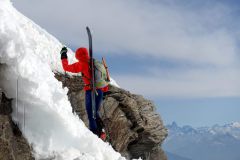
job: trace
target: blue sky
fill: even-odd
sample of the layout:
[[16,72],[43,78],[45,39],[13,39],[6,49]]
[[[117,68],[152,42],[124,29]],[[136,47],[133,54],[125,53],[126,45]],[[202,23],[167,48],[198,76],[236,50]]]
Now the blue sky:
[[175,121],[180,124],[189,124],[195,126],[201,126],[212,125],[216,123],[223,124],[235,121],[240,121],[240,117],[235,113],[240,113],[240,56],[239,51],[240,39],[240,26],[238,20],[240,17],[240,2],[236,1],[210,0],[196,1],[184,0],[180,1],[176,0],[152,0],[148,1],[140,0],[134,0],[130,1],[124,0],[115,1],[107,0],[101,1],[73,0],[65,1],[61,0],[41,1],[13,0],[13,5],[20,11],[74,50],[79,46],[88,46],[87,37],[85,29],[86,25],[90,26],[93,30],[94,44],[94,53],[98,58],[102,55],[106,57],[113,78],[118,82],[120,86],[134,93],[141,94],[154,101],[163,119],[166,124]]

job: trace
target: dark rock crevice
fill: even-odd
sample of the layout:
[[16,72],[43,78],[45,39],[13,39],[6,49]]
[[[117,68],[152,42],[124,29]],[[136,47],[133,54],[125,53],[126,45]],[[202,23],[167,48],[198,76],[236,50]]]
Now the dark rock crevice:
[[12,112],[12,107],[8,107],[11,106],[11,99],[8,99],[5,94],[1,91],[1,88],[0,90],[0,103],[1,101],[0,110],[0,114],[3,115],[10,115]]
[[17,125],[13,122],[11,116],[12,110],[11,103],[11,99],[7,98],[0,88],[0,147],[0,159],[3,160],[34,160],[34,158],[32,154],[32,149],[29,145],[25,138],[23,136]]

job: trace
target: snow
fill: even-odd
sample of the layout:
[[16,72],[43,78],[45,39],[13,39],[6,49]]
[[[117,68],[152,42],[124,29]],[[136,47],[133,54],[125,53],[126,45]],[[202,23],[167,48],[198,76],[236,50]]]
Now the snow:
[[240,128],[240,122],[233,122],[232,125],[232,127],[236,128]]
[[110,84],[116,87],[120,88],[120,87],[117,83],[113,78],[110,78]]
[[[41,159],[50,158],[58,160],[125,160],[119,153],[115,152],[110,145],[102,141],[88,130],[78,116],[73,114],[71,106],[67,96],[67,89],[62,89],[62,84],[54,78],[54,72],[63,72],[61,64],[59,51],[63,45],[56,39],[20,13],[14,8],[9,0],[0,0],[0,61],[1,65],[0,74],[0,86],[7,95],[9,97],[13,98],[13,112],[12,116],[15,122],[19,124],[21,130],[28,141],[32,145],[36,159]],[[73,52],[69,49],[69,55],[70,63],[74,61]]]

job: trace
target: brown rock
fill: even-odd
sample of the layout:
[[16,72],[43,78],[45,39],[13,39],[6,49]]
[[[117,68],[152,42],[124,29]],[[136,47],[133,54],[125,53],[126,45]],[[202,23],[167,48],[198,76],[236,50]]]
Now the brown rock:
[[154,148],[150,155],[148,156],[150,156],[149,159],[154,160],[167,160],[167,157],[162,149],[158,147],[157,147],[155,148]]
[[0,138],[0,147],[1,145],[0,150],[0,159],[3,160],[14,160],[12,155],[10,151],[9,153],[10,148],[9,150],[8,142],[3,140],[4,139]]
[[[110,137],[109,141],[115,150],[119,152],[124,156],[128,158],[137,158],[142,157],[142,159],[151,160],[159,159],[166,160],[166,156],[160,146],[167,135],[167,131],[159,115],[155,112],[155,108],[154,104],[150,101],[145,99],[143,96],[131,94],[131,93],[122,89],[110,85],[110,89],[106,96],[102,106],[100,110],[100,114],[104,123],[106,131]],[[84,85],[80,76],[65,76],[60,74],[56,74],[56,78],[60,81],[62,81],[64,86],[68,87],[69,91],[68,93],[69,99],[73,107],[73,111],[77,113],[82,120],[88,125],[88,120],[85,109],[85,103],[84,101],[85,97],[83,89]]]
[[11,115],[10,115],[12,111],[11,104],[11,99],[7,98],[4,93],[1,92],[1,89],[0,92],[0,141],[0,160],[34,160],[32,153],[32,150],[25,138],[22,136],[21,132],[11,119]]

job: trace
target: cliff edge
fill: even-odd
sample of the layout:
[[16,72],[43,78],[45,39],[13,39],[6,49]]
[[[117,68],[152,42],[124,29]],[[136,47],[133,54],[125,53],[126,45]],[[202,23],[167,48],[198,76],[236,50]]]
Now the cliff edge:
[[[156,113],[154,103],[140,95],[136,95],[117,87],[110,85],[110,90],[104,98],[103,106],[101,108],[100,113],[105,126],[106,132],[108,132],[109,137],[109,141],[115,150],[119,152],[124,156],[129,159],[134,158],[138,158],[140,157],[145,160],[166,160],[167,158],[161,147],[160,147],[162,143],[167,136],[167,129],[165,128],[160,116]],[[85,95],[83,89],[84,85],[81,76],[65,76],[61,74],[56,74],[55,76],[59,81],[63,82],[63,87],[67,87],[69,89],[68,96],[73,108],[73,112],[75,112],[84,122],[88,127],[88,122],[87,115],[85,109]]]

